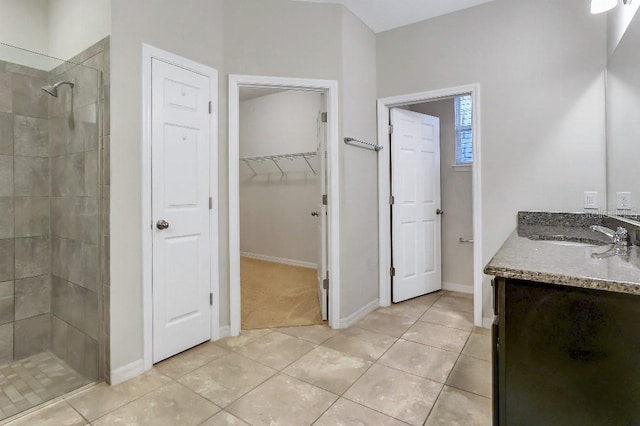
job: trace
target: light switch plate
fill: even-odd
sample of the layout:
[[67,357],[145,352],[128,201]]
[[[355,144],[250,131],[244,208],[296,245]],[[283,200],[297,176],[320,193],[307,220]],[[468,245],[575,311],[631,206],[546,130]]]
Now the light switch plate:
[[616,208],[619,210],[627,210],[631,208],[631,192],[617,192],[617,203]]
[[585,191],[584,194],[584,208],[587,209],[598,209],[599,207],[599,196],[598,192],[592,191]]

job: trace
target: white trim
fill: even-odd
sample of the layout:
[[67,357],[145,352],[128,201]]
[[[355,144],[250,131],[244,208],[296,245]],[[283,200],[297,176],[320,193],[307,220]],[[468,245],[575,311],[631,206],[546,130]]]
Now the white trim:
[[379,299],[376,299],[366,305],[357,311],[345,318],[340,318],[339,323],[337,328],[343,329],[348,328],[354,325],[363,318],[380,307],[380,303]]
[[491,329],[494,321],[494,318],[490,317],[484,317],[482,321],[482,327],[484,328]]
[[223,326],[219,328],[219,337],[220,339],[225,338],[230,336],[230,326]]
[[321,91],[326,92],[328,121],[327,126],[327,182],[328,204],[328,263],[330,284],[328,321],[330,326],[335,328],[338,322],[340,310],[339,203],[339,144],[338,81],[258,76],[238,75],[231,74],[229,78],[229,126],[228,130],[229,148],[229,241],[230,301],[230,332],[232,336],[238,336],[240,332],[241,313],[240,288],[239,199],[239,87],[264,87]]
[[442,289],[444,290],[461,293],[469,294],[473,294],[473,285],[469,285],[457,283],[446,282],[442,282]]
[[147,370],[145,367],[145,359],[139,359],[135,361],[116,369],[111,372],[111,387],[131,379],[143,373]]
[[379,225],[379,288],[380,306],[389,306],[391,302],[390,256],[391,252],[389,195],[390,197],[389,154],[389,108],[398,106],[409,105],[451,97],[463,94],[471,94],[473,105],[473,144],[474,160],[472,166],[473,207],[474,270],[474,322],[477,326],[482,324],[483,279],[482,248],[481,146],[481,120],[480,87],[479,83],[468,85],[378,99],[378,143],[384,147],[378,154],[378,190],[379,198],[378,203]]
[[317,264],[312,262],[301,261],[292,259],[282,258],[259,254],[245,252],[241,252],[240,254],[242,258],[243,257],[271,262],[293,266],[301,267],[311,269],[317,269]]
[[[152,261],[153,232],[150,226],[152,215],[151,187],[152,183],[151,164],[151,124],[151,97],[152,91],[151,68],[152,59],[157,59],[208,77],[210,82],[210,91],[213,110],[210,116],[210,195],[215,201],[214,208],[210,210],[211,270],[211,291],[214,301],[211,311],[211,340],[216,340],[220,337],[219,314],[220,309],[219,296],[219,265],[218,194],[218,73],[216,69],[206,66],[174,54],[143,43],[142,48],[142,127],[142,246],[143,268],[142,274],[143,296],[143,371],[151,369],[153,365],[153,328]],[[112,374],[112,383],[115,376],[115,370]]]

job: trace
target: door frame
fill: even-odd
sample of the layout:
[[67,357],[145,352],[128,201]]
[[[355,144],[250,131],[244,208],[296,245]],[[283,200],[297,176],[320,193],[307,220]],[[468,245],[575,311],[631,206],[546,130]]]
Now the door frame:
[[230,336],[239,336],[241,325],[240,253],[239,186],[239,93],[241,87],[278,88],[293,90],[312,90],[326,93],[327,102],[327,184],[328,206],[327,237],[329,280],[328,322],[331,327],[339,326],[340,300],[339,213],[339,164],[338,83],[334,80],[325,80],[229,74],[229,81],[229,188],[229,257],[230,289],[229,293],[230,313]]
[[378,203],[379,225],[379,284],[380,306],[385,307],[391,305],[391,278],[390,274],[392,241],[391,240],[390,190],[391,178],[389,171],[390,163],[390,143],[389,132],[390,118],[389,113],[391,108],[395,107],[412,105],[471,93],[473,111],[472,120],[473,142],[472,187],[473,199],[473,263],[474,281],[473,285],[474,305],[474,324],[482,327],[483,279],[482,250],[482,227],[481,164],[481,136],[480,83],[472,84],[378,99],[377,103],[378,123],[378,140],[383,149],[378,154]]
[[142,47],[142,189],[142,252],[143,264],[142,273],[143,295],[143,350],[144,370],[150,370],[153,365],[153,269],[152,260],[153,238],[152,203],[152,105],[151,101],[152,91],[152,60],[156,59],[208,77],[210,81],[212,112],[209,116],[210,134],[210,183],[209,195],[214,201],[213,208],[209,210],[210,237],[210,290],[213,295],[213,304],[211,308],[211,341],[221,338],[219,322],[219,241],[218,216],[218,70],[144,43]]

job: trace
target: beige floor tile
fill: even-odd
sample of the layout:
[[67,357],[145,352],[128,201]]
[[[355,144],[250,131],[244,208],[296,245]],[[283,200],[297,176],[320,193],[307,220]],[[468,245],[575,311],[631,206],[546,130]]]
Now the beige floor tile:
[[334,349],[350,355],[371,361],[376,361],[397,339],[397,338],[375,333],[356,327],[352,327],[348,329],[339,331],[336,335],[322,344],[322,346]]
[[105,383],[101,383],[91,388],[73,395],[66,401],[73,407],[84,416],[87,420],[92,421],[158,388],[171,382],[171,379],[161,374],[155,370],[151,370],[130,380],[115,386],[110,386]]
[[31,426],[35,425],[42,426],[82,426],[86,424],[86,420],[70,406],[65,401],[61,401],[51,405],[8,423],[6,425],[17,426]]
[[332,349],[323,347],[317,347],[292,364],[283,371],[285,373],[334,393],[341,394],[363,374],[369,367],[371,363],[360,358],[354,357]]
[[357,323],[357,326],[372,331],[394,337],[400,337],[416,320],[402,316],[386,313],[379,309],[376,311],[371,313]]
[[163,374],[175,379],[180,377],[200,367],[213,360],[226,355],[228,351],[213,343],[209,342],[203,344],[165,360],[155,365],[154,368]]
[[255,330],[241,330],[240,336],[234,337],[229,337],[219,340],[213,343],[224,348],[233,350],[242,347],[260,337],[261,337],[273,331],[270,329],[257,329]]
[[493,335],[492,334],[492,329],[490,328],[480,327],[474,326],[473,330],[472,331],[473,333],[489,336]]
[[446,384],[473,393],[490,398],[492,394],[492,385],[491,362],[462,355],[458,360],[447,381]]
[[403,339],[459,353],[461,352],[466,342],[470,332],[456,329],[435,324],[419,321],[408,330],[402,337]]
[[422,321],[433,323],[459,329],[469,331],[473,329],[473,312],[466,312],[456,311],[449,309],[438,308],[434,306],[427,310],[420,319]]
[[236,353],[230,353],[182,377],[178,381],[223,408],[276,373],[276,371]]
[[283,334],[276,332],[272,332],[253,341],[244,346],[237,348],[236,351],[245,356],[277,370],[281,370],[314,348],[314,344]]
[[186,426],[199,424],[220,410],[220,408],[183,386],[174,382],[158,389],[116,410],[92,423],[95,426],[118,425],[134,425],[173,426],[177,425]]
[[400,339],[391,347],[379,361],[378,363],[391,367],[441,383],[445,383],[448,376],[455,364],[458,357],[455,353]]
[[442,384],[381,365],[375,364],[344,394],[344,397],[381,412],[387,415],[414,425],[422,425],[434,403],[442,387]]
[[492,409],[491,400],[471,393],[445,386],[436,403],[425,425],[428,426],[449,426],[453,425],[468,426],[490,426],[492,423]]
[[227,408],[230,413],[255,426],[264,425],[290,425],[294,426],[309,425],[314,421],[336,400],[338,396],[324,390],[283,374],[278,374],[247,394]]
[[462,352],[463,355],[471,356],[474,357],[489,361],[491,360],[491,337],[489,336],[473,333],[472,333],[469,338]]
[[335,335],[337,331],[325,325],[313,325],[309,326],[303,326],[279,328],[276,331],[284,334],[308,341],[315,344],[320,344]]
[[405,301],[397,303],[392,303],[389,307],[383,308],[379,308],[381,312],[407,317],[416,320],[442,296],[440,292],[433,293],[429,294]]
[[203,426],[249,426],[247,423],[225,411],[221,411],[200,425]]
[[448,309],[465,312],[469,312],[473,313],[473,297],[469,295],[449,293],[444,295],[435,302],[433,306],[439,308],[444,309]]
[[314,423],[314,426],[348,426],[359,425],[366,426],[370,425],[391,426],[401,426],[407,424],[400,421],[343,398],[341,398]]

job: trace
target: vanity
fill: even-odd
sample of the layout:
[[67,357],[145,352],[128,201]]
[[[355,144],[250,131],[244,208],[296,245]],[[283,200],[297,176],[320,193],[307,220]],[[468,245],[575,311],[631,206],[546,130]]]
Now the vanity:
[[[493,397],[495,425],[640,425],[640,245],[640,223],[621,219],[580,214],[519,212],[518,228],[506,241],[484,270],[493,277],[493,304],[495,319],[493,326]],[[612,238],[592,228],[594,226],[616,229],[622,227],[629,231],[628,239],[632,245],[612,244]]]

